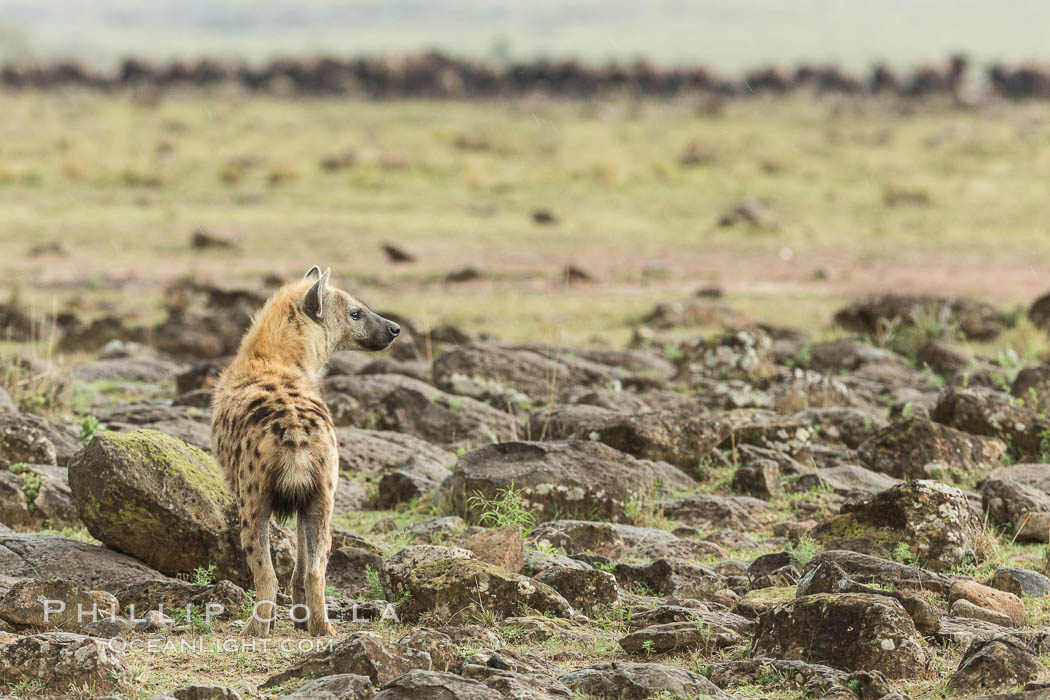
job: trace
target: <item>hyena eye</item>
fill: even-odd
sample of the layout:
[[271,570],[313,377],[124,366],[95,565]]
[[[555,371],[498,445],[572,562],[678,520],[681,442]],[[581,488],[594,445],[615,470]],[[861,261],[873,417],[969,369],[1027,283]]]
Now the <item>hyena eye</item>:
[[360,310],[356,310],[352,312],[351,311],[350,316],[352,320],[356,321],[360,320],[362,314]]

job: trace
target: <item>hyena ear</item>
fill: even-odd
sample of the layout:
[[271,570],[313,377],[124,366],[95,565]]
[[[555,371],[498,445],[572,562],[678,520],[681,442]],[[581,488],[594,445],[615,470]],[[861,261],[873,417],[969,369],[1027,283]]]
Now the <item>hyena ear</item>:
[[308,272],[304,275],[304,279],[317,278],[321,277],[321,269],[315,265],[308,270]]
[[319,274],[319,278],[315,284],[307,291],[303,304],[304,311],[312,318],[317,321],[320,321],[323,315],[323,306],[327,283],[330,276],[330,268],[326,268],[324,272]]

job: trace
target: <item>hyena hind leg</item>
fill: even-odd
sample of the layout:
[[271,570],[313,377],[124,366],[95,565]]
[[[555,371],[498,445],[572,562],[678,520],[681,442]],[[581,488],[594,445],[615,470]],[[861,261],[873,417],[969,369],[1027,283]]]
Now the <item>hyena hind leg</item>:
[[241,544],[253,577],[256,593],[256,603],[253,607],[253,614],[242,630],[242,635],[252,637],[269,635],[276,612],[275,605],[277,589],[277,579],[272,562],[269,543],[269,528],[270,510],[268,506],[258,505],[255,511],[247,512],[247,526],[241,529]]
[[308,631],[312,636],[329,636],[335,633],[334,629],[328,622],[325,600],[325,574],[331,546],[331,524],[332,506],[331,499],[320,498],[298,515],[302,523],[297,546],[306,544],[307,554],[305,586],[306,604],[309,610]]
[[308,630],[308,619],[304,619],[308,612],[306,593],[306,584],[309,561],[309,547],[306,532],[306,522],[304,517],[298,515],[296,526],[296,561],[291,582],[291,590],[294,612],[293,617],[295,628],[304,631]]

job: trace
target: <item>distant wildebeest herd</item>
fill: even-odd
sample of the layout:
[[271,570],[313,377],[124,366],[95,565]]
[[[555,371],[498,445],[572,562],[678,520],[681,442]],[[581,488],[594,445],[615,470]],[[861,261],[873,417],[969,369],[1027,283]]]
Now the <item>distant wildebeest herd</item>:
[[[770,66],[746,71],[739,77],[722,76],[702,66],[662,67],[643,60],[590,66],[573,60],[539,60],[508,65],[456,58],[434,52],[411,56],[340,58],[331,57],[278,59],[259,65],[210,58],[155,64],[131,57],[106,70],[73,60],[46,62],[25,60],[11,61],[0,69],[0,87],[11,89],[46,89],[76,86],[106,90],[230,86],[253,92],[296,95],[351,95],[369,97],[493,98],[537,94],[574,98],[618,94],[663,98],[693,95],[738,96],[793,93],[799,91],[854,95],[892,95],[908,98],[943,96],[959,99],[970,72],[970,62],[963,56],[954,56],[942,65],[923,65],[906,72],[897,72],[882,63],[874,66],[865,74],[834,65],[799,65],[793,68]],[[983,84],[995,96],[1008,99],[1050,99],[1050,67],[1026,64],[1015,66],[995,64],[985,67]]]

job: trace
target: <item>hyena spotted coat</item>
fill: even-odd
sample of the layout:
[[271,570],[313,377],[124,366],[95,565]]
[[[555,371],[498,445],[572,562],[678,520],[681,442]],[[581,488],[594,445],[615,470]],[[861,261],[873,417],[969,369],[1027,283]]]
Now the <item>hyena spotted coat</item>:
[[329,272],[313,267],[301,281],[288,284],[275,293],[253,319],[231,364],[223,371],[213,394],[212,445],[237,504],[241,545],[254,578],[257,613],[243,629],[246,636],[265,636],[270,632],[278,583],[271,560],[268,529],[271,515],[297,518],[297,558],[290,587],[297,620],[309,611],[308,621],[296,625],[317,636],[332,634],[324,606],[325,572],[331,545],[331,523],[338,470],[337,442],[330,413],[320,390],[321,373],[332,353],[338,350],[379,350],[388,346],[400,333],[399,325],[377,315],[345,291],[328,287]]

